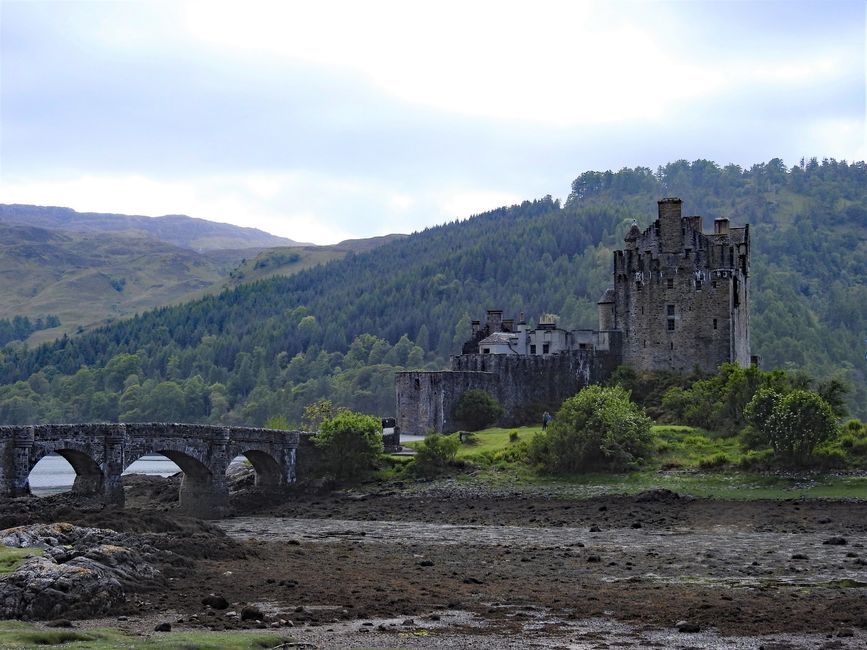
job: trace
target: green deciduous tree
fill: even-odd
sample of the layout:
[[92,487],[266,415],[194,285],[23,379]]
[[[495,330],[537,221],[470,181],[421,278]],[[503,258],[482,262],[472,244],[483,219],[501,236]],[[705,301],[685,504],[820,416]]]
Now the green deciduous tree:
[[808,458],[818,445],[835,437],[838,431],[835,415],[830,405],[815,392],[801,389],[797,389],[783,395],[767,390],[758,391],[745,411],[752,426],[762,433],[777,455],[785,459],[796,461],[802,461]]
[[548,472],[559,474],[568,474],[583,470],[623,470],[639,464],[652,451],[652,443],[649,419],[638,406],[631,401],[627,392],[620,387],[589,386],[565,401],[546,431],[535,436],[530,445],[530,459]]
[[374,417],[349,411],[343,411],[322,423],[319,432],[314,438],[315,443],[322,451],[324,465],[337,480],[350,480],[358,478],[367,472],[383,450],[381,421]]
[[454,408],[453,417],[472,431],[482,429],[496,422],[503,413],[503,408],[488,392],[480,389],[471,389],[462,394]]

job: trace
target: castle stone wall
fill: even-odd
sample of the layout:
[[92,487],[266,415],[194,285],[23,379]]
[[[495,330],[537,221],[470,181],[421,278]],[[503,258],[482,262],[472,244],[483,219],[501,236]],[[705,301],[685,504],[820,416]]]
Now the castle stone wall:
[[434,372],[419,371],[396,373],[396,392],[398,423],[402,433],[420,435],[432,432],[447,433],[459,430],[463,425],[451,416],[455,406],[464,392],[473,389],[482,389],[491,394],[504,407],[504,413],[498,424],[502,426],[514,426],[535,422],[545,410],[556,410],[564,400],[578,392],[582,387],[605,379],[620,362],[619,340],[615,331],[614,349],[610,351],[578,350],[546,356],[528,355],[463,354],[450,358],[450,371]]

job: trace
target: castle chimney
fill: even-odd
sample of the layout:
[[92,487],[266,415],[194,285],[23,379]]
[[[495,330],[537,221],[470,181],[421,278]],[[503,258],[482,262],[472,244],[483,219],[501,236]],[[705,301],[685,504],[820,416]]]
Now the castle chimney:
[[680,252],[683,247],[683,236],[681,220],[682,204],[682,200],[676,197],[669,197],[658,200],[658,218],[660,226],[660,234],[661,252]]
[[729,230],[730,220],[724,217],[719,217],[714,220],[714,234],[718,234],[725,235],[729,234]]

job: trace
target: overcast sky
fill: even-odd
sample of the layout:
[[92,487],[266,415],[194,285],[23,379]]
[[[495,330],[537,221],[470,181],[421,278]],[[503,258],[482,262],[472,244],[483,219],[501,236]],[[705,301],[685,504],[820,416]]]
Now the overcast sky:
[[1,2],[0,17],[0,202],[67,206],[79,210],[154,215],[176,213],[259,228],[298,240],[322,243],[419,229],[547,193],[565,199],[573,179],[583,171],[658,165],[681,158],[750,165],[780,156],[790,166],[807,157],[865,160],[865,0],[687,2],[488,2],[330,1],[274,2]]

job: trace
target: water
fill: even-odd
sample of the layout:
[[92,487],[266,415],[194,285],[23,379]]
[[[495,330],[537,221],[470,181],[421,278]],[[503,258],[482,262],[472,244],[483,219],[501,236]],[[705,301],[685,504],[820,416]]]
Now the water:
[[[40,460],[31,472],[29,478],[31,490],[34,495],[43,495],[70,490],[75,478],[75,472],[71,465],[62,457],[52,453]],[[143,456],[132,464],[123,474],[140,474],[167,477],[181,471],[176,464],[162,455]]]

